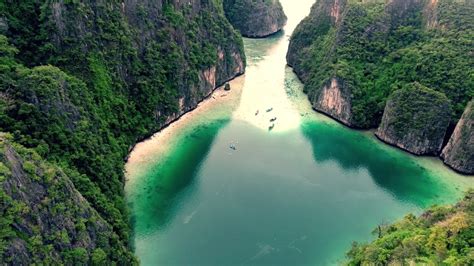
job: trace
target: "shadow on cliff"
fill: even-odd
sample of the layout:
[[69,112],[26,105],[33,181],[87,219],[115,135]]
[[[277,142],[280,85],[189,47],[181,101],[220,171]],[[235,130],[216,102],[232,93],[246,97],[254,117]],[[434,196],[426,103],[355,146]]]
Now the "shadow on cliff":
[[431,175],[429,171],[418,164],[405,153],[391,148],[378,145],[374,140],[355,131],[342,129],[340,125],[331,125],[315,122],[309,122],[302,125],[301,129],[305,137],[311,142],[315,161],[319,163],[334,161],[350,176],[354,171],[363,170],[367,170],[373,180],[377,185],[390,193],[399,200],[421,207],[426,207],[439,201],[442,196],[440,192],[446,189],[443,184]]
[[129,207],[133,212],[131,218],[135,234],[147,235],[168,225],[174,217],[180,202],[191,196],[198,189],[196,177],[199,171],[201,165],[207,156],[219,131],[229,123],[230,119],[222,119],[199,125],[192,129],[192,133],[188,134],[180,140],[178,145],[171,150],[160,162],[153,166],[142,176],[136,178],[142,178],[146,180],[136,187],[134,195],[130,200]]

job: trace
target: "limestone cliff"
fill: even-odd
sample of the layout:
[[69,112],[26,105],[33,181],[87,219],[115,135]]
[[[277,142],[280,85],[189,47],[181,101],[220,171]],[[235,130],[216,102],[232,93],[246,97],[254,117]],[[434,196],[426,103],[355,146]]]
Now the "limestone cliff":
[[[68,4],[61,2],[49,4],[50,12],[44,12],[48,19],[45,23],[50,27],[50,34],[47,41],[56,47],[55,52],[61,55],[69,54],[71,58],[75,55],[67,51],[71,46],[95,56],[96,51],[104,54],[104,59],[113,61],[104,63],[121,79],[125,81],[125,86],[139,86],[142,82],[150,82],[147,77],[145,81],[143,77],[151,74],[149,69],[133,69],[134,61],[156,61],[152,57],[153,50],[159,50],[163,57],[168,53],[172,54],[176,66],[168,70],[174,73],[167,73],[173,80],[176,92],[174,103],[177,107],[173,110],[167,110],[156,104],[156,117],[166,117],[164,124],[185,112],[196,107],[197,103],[207,96],[217,87],[236,76],[242,74],[245,68],[245,58],[241,41],[229,24],[219,11],[221,7],[198,0],[186,1],[146,1],[126,0],[119,4],[111,4],[107,1],[83,1],[78,4]],[[115,44],[108,39],[107,32],[113,31],[113,27],[121,28],[129,39],[123,44]],[[171,65],[174,62],[163,62]],[[92,39],[90,35],[98,35]]]
[[[115,234],[125,247],[129,246],[130,227],[127,207],[124,199],[123,184],[124,180],[123,169],[124,160],[130,148],[136,141],[148,136],[185,112],[194,108],[218,86],[245,72],[245,58],[242,39],[224,16],[221,2],[193,0],[149,1],[126,0],[122,1],[67,1],[25,0],[0,3],[0,131],[12,133],[17,142],[29,148],[33,148],[48,161],[58,164],[67,172],[77,173],[81,178],[70,178],[78,191],[103,220],[112,228],[105,234]],[[95,247],[93,241],[85,244],[86,256],[92,256],[91,249]],[[63,231],[68,234],[72,233],[72,227],[65,227]],[[29,198],[22,198],[23,204],[30,205]],[[47,209],[48,215],[53,216],[54,211]],[[83,249],[74,255],[84,255]],[[0,243],[5,239],[0,235]]]
[[[472,66],[474,60],[472,56],[466,56],[466,51],[472,50],[472,44],[466,42],[474,32],[474,19],[470,14],[474,12],[474,1],[426,0],[357,1],[343,0],[318,0],[313,6],[309,16],[300,23],[291,37],[287,61],[305,85],[304,89],[316,110],[323,112],[349,126],[359,128],[374,128],[380,124],[387,99],[393,92],[410,83],[415,81],[445,94],[453,104],[452,123],[458,120],[473,91],[474,73]],[[340,87],[343,84],[341,92],[328,94],[328,88]],[[339,86],[327,86],[336,80]],[[331,95],[332,99],[324,102],[320,99],[327,99]],[[336,105],[339,111],[334,111]]]
[[351,97],[350,92],[344,84],[342,80],[335,78],[333,78],[325,84],[319,93],[315,96],[316,98],[312,101],[314,109],[327,114],[332,117],[336,117],[338,120],[347,125],[352,125]]
[[474,101],[471,101],[466,108],[466,110],[457,124],[455,129],[441,155],[445,163],[457,171],[468,174],[474,174]]
[[[337,25],[342,17],[342,12],[344,11],[347,4],[347,0],[319,0],[312,6],[310,14],[302,21],[300,23],[292,34],[287,55],[287,62],[289,66],[291,66],[303,82],[308,82],[311,72],[306,69],[303,65],[303,61],[305,61],[305,56],[309,56],[311,52],[311,45],[315,42],[315,38],[321,37],[329,33],[329,30]],[[320,43],[319,49],[325,49],[326,55],[329,59],[333,55],[331,49],[330,49],[333,44],[333,40],[327,40],[331,42],[326,46],[322,46],[324,43]]]
[[285,26],[287,19],[279,0],[224,0],[224,9],[226,15],[235,28],[239,30],[243,36],[250,37],[265,37],[280,31]]
[[449,125],[451,110],[449,101],[445,95],[425,87],[417,83],[413,83],[393,93],[388,100],[381,123],[375,134],[380,139],[388,143],[418,155],[431,154],[437,155],[441,149],[448,125]]
[[0,246],[0,264],[18,265],[45,264],[66,264],[70,265],[100,263],[109,264],[113,261],[120,264],[136,264],[131,254],[113,231],[111,226],[97,213],[76,189],[68,176],[60,168],[56,167],[42,159],[37,153],[12,142],[10,137],[0,132],[0,212],[2,216],[2,242]]

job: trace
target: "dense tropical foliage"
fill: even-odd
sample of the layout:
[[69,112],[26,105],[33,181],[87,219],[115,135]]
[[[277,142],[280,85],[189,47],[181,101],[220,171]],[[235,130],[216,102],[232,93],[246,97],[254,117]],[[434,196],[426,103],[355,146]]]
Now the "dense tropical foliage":
[[[98,265],[114,261],[126,265],[133,265],[137,262],[134,257],[110,226],[103,219],[90,205],[73,186],[71,180],[78,184],[82,182],[90,182],[86,177],[71,169],[63,169],[45,160],[35,151],[13,142],[10,134],[0,133],[0,199],[2,203],[0,210],[0,251],[2,263],[14,265],[19,265],[26,261],[25,256],[30,263],[52,265],[64,264],[71,265]],[[12,240],[19,249],[12,249],[10,244]]]
[[348,265],[405,265],[412,264],[435,265],[474,265],[474,191],[470,190],[466,195],[465,198],[454,206],[436,206],[431,208],[419,217],[409,214],[402,220],[390,225],[382,225],[373,230],[377,238],[372,242],[368,244],[354,243],[348,255],[349,259]]
[[129,245],[130,225],[123,190],[123,165],[130,148],[136,141],[147,136],[164,125],[170,117],[174,117],[183,111],[180,101],[189,109],[205,96],[201,88],[201,72],[217,65],[216,82],[222,82],[235,75],[236,61],[244,58],[242,40],[223,16],[222,4],[218,1],[204,1],[196,8],[190,5],[169,1],[143,1],[126,5],[113,1],[66,1],[59,3],[48,1],[17,1],[3,0],[0,4],[0,132],[10,132],[14,142],[33,149],[48,161],[62,168],[73,182],[76,188],[110,225],[125,245]]
[[472,54],[474,34],[474,3],[470,1],[441,0],[432,8],[427,1],[392,1],[388,4],[384,1],[370,1],[366,2],[347,0],[349,1],[336,1],[340,6],[340,14],[337,21],[330,14],[318,13],[318,7],[314,8],[313,14],[300,24],[292,37],[292,44],[289,57],[296,71],[305,83],[305,90],[312,99],[330,78],[339,77],[351,91],[353,126],[366,128],[375,127],[380,123],[386,101],[391,93],[409,83],[416,82],[445,94],[451,102],[453,110],[452,119],[453,124],[459,119],[467,103],[474,95],[474,60]]

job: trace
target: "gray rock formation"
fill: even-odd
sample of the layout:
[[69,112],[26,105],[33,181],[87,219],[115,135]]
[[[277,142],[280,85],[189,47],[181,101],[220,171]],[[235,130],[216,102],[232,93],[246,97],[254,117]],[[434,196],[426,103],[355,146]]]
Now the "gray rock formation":
[[[69,176],[74,185],[98,216],[111,227],[108,236],[117,235],[117,239],[111,239],[128,250],[131,232],[124,192],[123,160],[132,144],[163,127],[184,113],[193,109],[216,88],[245,71],[245,58],[242,39],[225,17],[220,1],[183,0],[66,1],[27,0],[10,2],[3,6],[0,20],[0,45],[2,49],[2,69],[0,87],[0,102],[3,112],[0,118],[1,131],[14,132],[20,143],[30,146],[39,146],[46,161],[61,161],[61,166]],[[97,243],[91,233],[91,240],[75,247],[75,227],[58,225],[62,237],[68,234],[70,242],[66,247],[50,245],[54,239],[41,229],[36,235],[49,238],[36,240],[32,253],[51,252],[55,260],[42,263],[72,265],[85,263],[68,261],[69,257],[93,258]],[[134,257],[120,256],[121,249],[117,247],[105,252],[111,264],[130,265],[120,259]],[[41,209],[42,222],[55,225],[56,209]],[[0,233],[0,255],[4,245],[18,245],[16,239]],[[35,198],[19,197],[18,204],[33,206],[38,203]],[[27,186],[14,181],[8,195]],[[29,265],[28,254],[18,258],[15,264]],[[29,220],[19,221],[14,226],[20,229],[30,227]],[[48,187],[49,183],[40,179],[31,188]],[[76,200],[74,192],[68,184],[66,196]],[[87,212],[73,212],[74,217],[89,217]],[[39,191],[41,197],[53,198],[49,191]],[[4,215],[0,220],[0,224],[7,222]],[[19,247],[10,254],[22,252]]]
[[343,81],[337,78],[331,78],[323,87],[318,94],[315,95],[313,101],[313,108],[318,111],[326,114],[332,117],[336,118],[343,123],[347,125],[352,125],[351,94],[347,87],[345,86]]
[[441,154],[441,156],[447,165],[460,172],[468,174],[474,174],[474,101],[471,101],[466,108],[464,113],[457,124],[455,129],[448,142]]
[[265,37],[280,31],[285,26],[287,19],[279,0],[224,0],[224,9],[227,17],[234,27],[240,31],[243,36],[250,37]]
[[[219,6],[197,0],[186,1],[174,0],[145,1],[127,0],[119,4],[111,4],[106,1],[84,1],[79,4],[59,2],[49,4],[50,12],[47,17],[48,23],[51,28],[49,39],[55,47],[56,54],[69,59],[78,56],[71,53],[71,46],[87,54],[97,50],[110,60],[110,67],[120,79],[126,82],[124,86],[137,86],[132,82],[139,82],[132,68],[134,63],[131,56],[127,54],[127,49],[131,49],[138,57],[138,61],[146,61],[149,54],[159,49],[163,55],[174,54],[178,56],[173,63],[179,65],[174,69],[173,78],[174,86],[178,92],[176,103],[178,110],[169,111],[157,105],[155,115],[163,127],[183,114],[193,109],[217,87],[245,72],[245,58],[242,41],[222,14]],[[114,30],[129,38],[122,47],[117,47],[103,36],[105,31],[111,31],[109,38],[113,39]],[[90,21],[108,21],[108,25],[96,25]],[[112,29],[112,24],[117,29]]]
[[76,189],[68,176],[60,169],[46,162],[33,151],[12,142],[6,134],[0,132],[0,213],[2,217],[2,240],[8,240],[0,250],[0,264],[20,265],[65,263],[70,265],[89,264],[93,262],[92,258],[94,253],[97,260],[93,263],[104,263],[114,259],[106,260],[112,253],[120,255],[115,259],[119,264],[132,265],[136,263],[125,245],[113,231],[112,226],[105,221],[90,205]]
[[[473,60],[466,59],[465,52],[469,48],[454,40],[455,33],[468,39],[472,31],[472,16],[467,15],[474,10],[473,1],[425,0],[392,0],[388,1],[370,0],[359,1],[337,0],[318,0],[313,6],[309,15],[296,28],[291,38],[286,61],[305,85],[304,90],[316,110],[325,113],[351,128],[376,128],[380,123],[387,98],[393,91],[413,81],[419,81],[433,89],[444,93],[453,103],[452,122],[456,121],[461,115],[470,93],[471,76],[461,73],[468,73]],[[446,39],[450,39],[449,56],[445,56],[433,43],[443,43]],[[416,66],[416,58],[422,58],[426,62],[437,61],[436,65],[425,63],[423,67]],[[461,83],[453,89],[451,84],[457,84],[461,79]],[[433,35],[431,31],[435,31],[440,34]],[[444,74],[448,77],[440,79]]]
[[410,152],[418,155],[431,154],[438,154],[442,147],[443,142],[450,120],[451,110],[449,101],[445,95],[439,92],[432,90],[417,83],[412,83],[404,88],[394,92],[388,100],[386,105],[381,124],[375,133],[377,137],[386,142]]

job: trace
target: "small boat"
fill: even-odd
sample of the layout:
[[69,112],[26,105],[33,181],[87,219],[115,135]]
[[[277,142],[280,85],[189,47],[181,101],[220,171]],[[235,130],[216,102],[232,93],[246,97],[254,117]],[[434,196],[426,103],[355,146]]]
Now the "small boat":
[[270,108],[266,110],[266,112],[270,112],[274,109],[272,108]]
[[257,110],[255,114],[256,117],[259,113],[259,110]]
[[273,117],[275,118],[270,119],[270,122],[275,122],[277,119],[277,117]]
[[228,147],[231,148],[229,149],[236,150],[236,148],[234,144],[232,144]]
[[275,126],[275,125],[273,122],[272,125],[269,126],[268,130],[271,131]]

